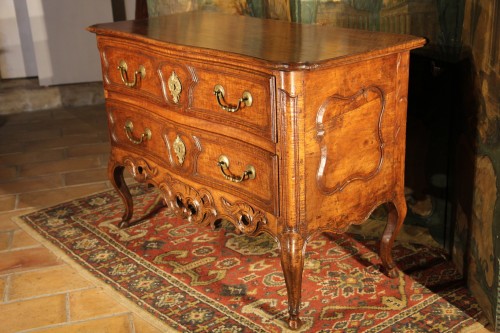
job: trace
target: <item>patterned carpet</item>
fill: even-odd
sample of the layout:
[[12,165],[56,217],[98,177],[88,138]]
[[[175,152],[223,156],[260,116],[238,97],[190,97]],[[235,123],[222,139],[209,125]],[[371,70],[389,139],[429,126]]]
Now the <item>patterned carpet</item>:
[[[169,215],[168,209],[162,208],[156,190],[139,185],[131,188],[134,198],[136,223],[129,228],[119,229],[117,225],[123,212],[123,205],[113,190],[69,202],[22,216],[22,221],[60,249],[79,264],[142,308],[180,332],[236,333],[241,332],[286,332],[287,302],[285,283],[281,269],[278,249],[273,239],[266,235],[253,238],[236,234],[230,224],[224,223],[216,230],[189,224]],[[393,280],[379,272],[380,261],[377,255],[378,240],[365,239],[354,235],[329,235],[316,238],[307,247],[301,311],[304,332],[458,332],[474,324],[481,316],[480,308],[462,284],[460,276],[441,250],[418,244],[396,243],[393,254],[403,273]]]

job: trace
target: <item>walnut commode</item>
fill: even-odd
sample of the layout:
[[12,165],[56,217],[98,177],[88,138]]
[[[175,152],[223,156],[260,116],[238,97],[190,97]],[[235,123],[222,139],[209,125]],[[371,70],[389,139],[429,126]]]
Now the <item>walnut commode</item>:
[[300,328],[299,311],[305,248],[308,241],[321,232],[344,232],[349,225],[362,223],[378,205],[388,204],[389,218],[380,244],[380,256],[387,274],[394,278],[398,273],[391,254],[391,247],[405,217],[404,170],[409,51],[424,44],[424,39],[410,36],[351,30],[204,12],[191,12],[141,20],[94,25],[88,29],[96,34],[101,60],[111,143],[109,178],[125,203],[125,212],[120,227],[128,226],[133,212],[132,198],[123,177],[124,168],[129,168],[137,181],[152,184],[161,191],[165,203],[180,216],[194,223],[214,226],[219,219],[230,221],[242,233],[252,236],[266,231],[279,243],[289,302],[289,327]]

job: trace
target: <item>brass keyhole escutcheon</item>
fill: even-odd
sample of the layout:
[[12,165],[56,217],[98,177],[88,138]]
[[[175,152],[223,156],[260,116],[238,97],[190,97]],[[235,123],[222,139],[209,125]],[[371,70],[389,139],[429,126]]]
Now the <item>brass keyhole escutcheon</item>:
[[182,85],[180,80],[174,70],[168,80],[168,87],[171,93],[173,102],[178,105],[180,99],[180,95],[182,91]]
[[179,164],[182,166],[185,159],[186,151],[186,146],[178,134],[176,138],[174,141],[173,145],[174,153],[176,154]]

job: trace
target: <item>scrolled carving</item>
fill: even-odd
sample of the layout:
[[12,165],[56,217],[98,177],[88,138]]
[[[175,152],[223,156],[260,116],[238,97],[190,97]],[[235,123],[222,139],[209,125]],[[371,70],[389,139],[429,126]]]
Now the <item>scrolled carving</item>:
[[164,195],[166,203],[174,212],[178,216],[191,222],[199,224],[210,224],[213,229],[217,214],[212,195],[205,189],[196,190],[196,189],[169,176],[166,176],[165,182],[163,182],[158,186]]
[[226,198],[221,198],[221,202],[224,209],[230,216],[234,221],[231,222],[236,221],[235,225],[238,229],[241,232],[248,235],[258,233],[262,227],[268,223],[267,219],[264,213],[260,211],[256,211],[253,207],[241,201],[234,203],[230,203]]
[[158,174],[158,169],[150,165],[145,159],[128,156],[123,159],[123,165],[126,166],[131,173],[134,179],[139,182],[144,182],[151,179]]

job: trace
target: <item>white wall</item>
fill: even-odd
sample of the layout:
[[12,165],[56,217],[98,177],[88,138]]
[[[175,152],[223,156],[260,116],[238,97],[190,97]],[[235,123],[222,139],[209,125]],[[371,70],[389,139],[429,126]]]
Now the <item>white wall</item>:
[[26,6],[26,1],[12,0],[0,0],[0,77],[5,78],[32,77],[37,75],[37,71],[29,21]]
[[[98,54],[94,35],[86,31],[86,27],[93,24],[112,21],[111,0],[0,0],[0,78],[13,78],[33,76],[38,76],[40,85],[51,85],[71,83],[99,81],[102,79]],[[127,19],[134,18],[135,0],[125,0]]]

